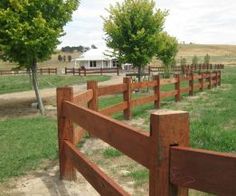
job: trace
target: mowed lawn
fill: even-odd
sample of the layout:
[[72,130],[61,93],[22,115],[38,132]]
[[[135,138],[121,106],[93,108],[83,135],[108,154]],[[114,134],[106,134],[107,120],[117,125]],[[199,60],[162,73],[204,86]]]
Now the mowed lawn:
[[[102,81],[108,80],[112,77],[108,76],[103,76],[93,75],[84,77],[82,76],[70,76],[50,75],[45,75],[43,76],[39,76],[39,87],[40,89],[49,88],[53,88],[68,85],[77,85],[85,83],[90,80],[93,80]],[[32,90],[32,85],[30,82],[29,76],[27,75],[17,75],[15,76],[0,76],[0,94],[15,92],[19,92],[23,91]]]
[[[223,72],[223,81],[221,87],[195,94],[195,96],[191,97],[184,96],[181,102],[175,104],[174,99],[163,100],[161,106],[162,109],[184,110],[190,112],[191,130],[191,147],[200,148],[225,152],[231,152],[236,153],[236,67],[227,67]],[[5,181],[11,177],[17,176],[21,175],[30,170],[37,168],[44,159],[57,159],[57,136],[56,121],[48,117],[35,117],[30,119],[26,118],[20,118],[0,121],[0,182]],[[107,149],[100,152],[94,151],[94,157],[106,168],[111,163],[116,163],[116,160],[125,156],[113,149]],[[125,181],[131,178],[139,184],[147,184],[148,180],[147,170],[135,166],[131,168],[128,161],[127,168],[123,168],[130,172],[121,179]],[[154,109],[153,104],[148,104],[137,107],[133,111],[134,123],[138,118],[143,120],[142,126],[149,132],[149,126],[150,110]],[[100,106],[105,107],[123,100],[120,96],[113,98],[111,97],[100,100]],[[111,168],[112,175],[116,175],[117,171]],[[121,119],[121,114],[116,118]],[[105,164],[107,161],[109,164]]]

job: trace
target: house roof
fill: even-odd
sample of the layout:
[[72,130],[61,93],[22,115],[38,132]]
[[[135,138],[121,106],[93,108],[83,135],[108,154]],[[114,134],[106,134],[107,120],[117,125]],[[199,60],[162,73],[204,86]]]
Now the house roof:
[[110,54],[108,50],[108,53],[107,50],[97,49],[90,49],[90,50],[81,55],[81,57],[75,59],[75,61],[91,61],[106,60],[111,60],[116,58],[112,57],[111,57],[104,54],[108,54],[106,53]]

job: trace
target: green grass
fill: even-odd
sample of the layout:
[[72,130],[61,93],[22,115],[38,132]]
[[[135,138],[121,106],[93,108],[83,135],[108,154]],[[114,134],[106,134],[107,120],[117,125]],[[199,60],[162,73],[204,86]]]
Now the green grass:
[[[195,148],[200,148],[225,152],[236,152],[236,68],[225,68],[223,75],[222,87],[210,90],[206,90],[202,93],[196,93],[196,97],[190,98],[184,96],[182,101],[178,103],[174,103],[174,98],[169,100],[162,100],[161,109],[184,110],[190,112],[190,126],[191,146]],[[55,120],[43,117],[36,117],[31,119],[15,119],[0,121],[0,181],[2,182],[11,177],[20,175],[39,166],[43,159],[55,159],[57,156],[57,143],[56,124]],[[153,103],[142,105],[133,109],[133,118],[141,118],[145,119],[145,125],[149,131],[150,114],[149,110],[154,109]],[[104,108],[122,101],[122,95],[115,95],[117,96],[107,97],[100,100],[100,108]],[[137,169],[129,174],[138,184],[147,181],[147,172],[141,169]],[[115,158],[121,156],[120,152],[111,148],[103,150],[103,158]],[[148,94],[146,93],[142,94],[138,93],[131,96],[137,98]],[[123,116],[120,113],[120,118]]]
[[112,158],[121,156],[123,154],[121,152],[113,148],[106,148],[103,152],[103,156],[106,158]]
[[[110,79],[110,76],[89,76],[85,77],[75,76],[69,76],[49,75],[45,75],[43,76],[39,76],[39,85],[40,89],[48,88],[52,88],[69,85],[77,85],[85,83],[90,80],[104,81]],[[19,92],[23,91],[32,90],[32,86],[30,83],[29,76],[25,75],[19,75],[15,76],[1,76],[0,79],[0,94],[15,92]]]
[[131,177],[133,181],[134,181],[136,186],[138,185],[142,185],[143,183],[147,182],[147,181],[149,177],[149,173],[147,169],[141,169],[139,170],[131,171],[127,176]]
[[[236,67],[226,67],[222,74],[223,78],[221,87],[215,88],[211,90],[205,89],[203,93],[196,91],[195,93],[196,97],[190,98],[186,94],[182,97],[182,101],[176,104],[174,98],[168,98],[161,101],[161,109],[182,110],[188,111],[190,114],[190,132],[191,146],[195,148],[200,148],[224,152],[236,152]],[[153,103],[149,103],[133,108],[132,111],[133,119],[144,118],[146,128],[149,132],[150,114],[150,110],[154,109]],[[115,95],[117,96],[101,99],[100,103],[100,107],[107,107],[122,101],[122,95]],[[165,91],[174,89],[172,85],[166,85],[160,90]],[[136,94],[132,94],[133,99],[143,96],[148,94],[142,94],[138,93]],[[122,119],[122,112],[118,115],[113,115],[118,120]],[[181,85],[187,87],[186,83]]]
[[170,102],[165,105],[165,108],[169,109],[180,110],[184,110],[190,112],[190,130],[191,146],[196,148],[200,148],[224,152],[236,152],[236,68],[228,67],[223,71],[223,76],[222,87],[210,90],[206,90],[202,93],[195,93],[196,97],[192,99],[188,97],[183,98],[182,102],[175,104],[174,102]]
[[35,117],[33,118],[17,119],[13,119],[2,121],[0,121],[0,172],[0,182],[4,181],[11,177],[18,176],[23,174],[27,171],[37,168],[41,162],[45,159],[50,160],[56,159],[57,155],[57,140],[56,121],[45,117]]

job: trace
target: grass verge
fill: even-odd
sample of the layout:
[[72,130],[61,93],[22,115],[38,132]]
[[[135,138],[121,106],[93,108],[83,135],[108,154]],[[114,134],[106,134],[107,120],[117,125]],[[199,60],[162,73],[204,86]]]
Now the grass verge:
[[[111,76],[97,76],[95,75],[83,77],[79,76],[70,76],[50,75],[45,75],[43,76],[39,76],[39,85],[40,89],[48,88],[52,88],[69,85],[77,85],[85,83],[90,80],[103,81],[109,80]],[[25,91],[30,90],[32,90],[32,86],[30,82],[29,77],[28,75],[19,75],[15,76],[1,76],[0,79],[0,94],[8,93]]]
[[15,119],[6,120],[4,121],[0,121],[0,172],[0,183],[8,179],[8,178],[18,176],[23,174],[27,171],[37,168],[41,162],[45,159],[54,160],[57,156],[57,142],[56,121],[49,118],[43,117],[33,117],[35,118]]

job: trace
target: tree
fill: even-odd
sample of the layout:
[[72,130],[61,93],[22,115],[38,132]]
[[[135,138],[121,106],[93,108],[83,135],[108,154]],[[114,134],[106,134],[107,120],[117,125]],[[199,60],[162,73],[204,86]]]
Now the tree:
[[60,53],[58,56],[58,61],[61,62],[62,60],[62,55]]
[[207,53],[206,56],[204,58],[204,64],[210,64],[210,57]]
[[72,60],[72,56],[70,55],[67,56],[68,62],[71,62]]
[[154,1],[150,0],[125,0],[122,4],[118,3],[114,6],[112,6],[108,9],[109,15],[107,18],[104,18],[104,28],[106,35],[106,40],[107,46],[113,49],[114,53],[117,57],[119,64],[124,63],[132,63],[134,67],[138,67],[138,76],[139,82],[141,79],[141,74],[142,68],[150,62],[154,55],[155,57],[158,46],[158,36],[160,32],[162,32],[165,19],[167,12],[159,10],[155,11],[154,9],[155,5]]
[[197,65],[199,61],[198,57],[195,55],[194,56],[192,59],[192,63],[193,65]]
[[157,58],[158,58],[162,61],[165,66],[165,74],[168,78],[169,76],[169,70],[170,66],[174,64],[175,58],[178,51],[178,42],[175,37],[172,37],[170,36],[165,32],[159,34],[158,39],[159,47],[157,53]]
[[17,62],[20,67],[24,67],[32,71],[32,81],[40,111],[44,115],[44,107],[39,93],[37,75],[37,63],[48,59],[54,51],[59,42],[58,38],[63,35],[63,27],[71,18],[73,11],[76,10],[80,0],[52,0],[48,1],[34,0],[29,1],[27,0],[1,0],[0,5],[0,51],[2,51],[1,58],[12,62]]
[[185,66],[187,63],[187,62],[186,58],[182,58],[182,56],[180,62],[181,66]]
[[97,48],[93,43],[91,46],[91,49],[97,49]]
[[66,62],[66,56],[64,54],[63,58],[63,62]]

